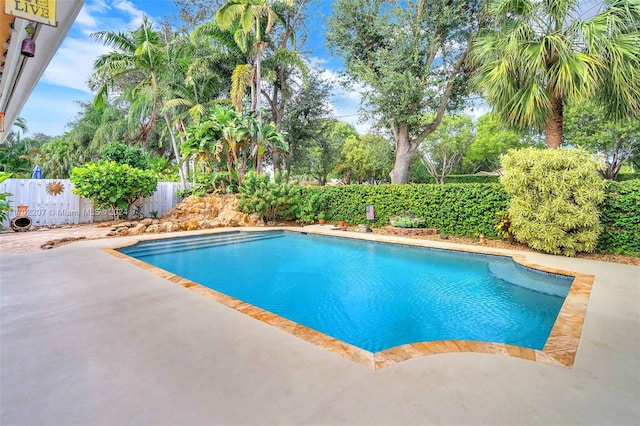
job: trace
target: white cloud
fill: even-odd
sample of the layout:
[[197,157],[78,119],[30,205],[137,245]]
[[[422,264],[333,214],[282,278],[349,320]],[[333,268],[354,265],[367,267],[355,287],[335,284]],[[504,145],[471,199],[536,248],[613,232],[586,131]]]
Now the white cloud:
[[[361,96],[366,90],[366,86],[359,84],[352,84],[349,88],[345,88],[341,83],[342,78],[334,70],[326,69],[322,69],[320,75],[323,80],[329,82],[333,87],[330,105],[333,118],[352,124],[360,134],[364,134],[369,133],[372,127],[372,123],[365,122],[361,120],[361,116],[359,112]],[[319,68],[325,61],[319,57],[312,60],[312,66]]]
[[137,8],[131,0],[87,0],[68,35],[45,71],[41,80],[29,98],[21,114],[25,118],[30,129],[30,134],[43,133],[50,135],[58,135],[64,133],[65,127],[80,111],[77,100],[90,101],[93,95],[86,84],[93,70],[93,64],[100,55],[106,53],[111,49],[90,38],[91,33],[104,30],[117,32],[131,30],[139,26],[144,12]]
[[94,17],[90,15],[89,8],[85,5],[81,10],[76,19],[75,24],[84,27],[95,28],[97,27],[97,23]]
[[51,84],[74,89],[90,93],[87,82],[93,70],[93,64],[99,55],[103,54],[109,51],[110,49],[95,42],[90,39],[72,39],[68,38],[63,43],[47,68],[43,76],[43,81]]
[[134,28],[139,26],[142,21],[143,15],[144,17],[144,12],[136,7],[131,1],[127,0],[116,1],[113,5],[113,8],[127,15],[129,19],[127,26],[129,28]]

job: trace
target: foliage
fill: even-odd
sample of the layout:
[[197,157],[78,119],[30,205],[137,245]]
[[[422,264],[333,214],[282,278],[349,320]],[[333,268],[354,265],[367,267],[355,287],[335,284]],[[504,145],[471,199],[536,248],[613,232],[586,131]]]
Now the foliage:
[[607,120],[605,109],[591,101],[586,101],[568,108],[565,114],[565,138],[571,146],[580,146],[591,152],[599,154],[604,158],[606,166],[602,173],[603,177],[611,180],[615,180],[623,164],[634,155],[640,155],[640,119],[629,119],[618,122]]
[[149,169],[149,164],[147,156],[141,148],[127,145],[121,142],[112,142],[102,146],[100,160],[113,161],[119,164],[127,164],[132,167],[144,170]]
[[309,163],[308,172],[314,176],[320,185],[324,185],[328,182],[328,177],[340,161],[343,147],[347,138],[356,136],[357,132],[354,127],[350,124],[338,121],[334,119],[323,119],[318,123],[319,131],[315,136],[314,144],[308,150],[308,159]]
[[129,217],[133,205],[137,199],[151,196],[155,192],[157,185],[157,177],[152,171],[136,169],[126,164],[118,164],[112,161],[103,161],[95,163],[88,163],[81,167],[77,167],[72,170],[70,180],[74,186],[72,192],[93,201],[97,209],[107,209],[111,211],[115,219],[121,215]]
[[[458,164],[473,141],[474,137],[473,130],[473,125],[470,117],[465,115],[445,115],[440,126],[426,138],[419,150],[422,155],[422,161],[429,173],[434,179],[436,183],[443,184],[446,176],[449,175]],[[431,116],[426,121],[432,121]]]
[[152,155],[148,157],[149,169],[153,171],[158,177],[159,181],[168,182],[175,182],[179,181],[178,168],[177,166],[173,164],[170,158],[164,155],[160,156],[156,155]]
[[336,173],[342,176],[342,181],[347,184],[351,182],[377,184],[386,181],[393,166],[393,145],[387,140],[381,136],[377,135],[363,135],[359,136],[349,136],[345,141],[342,151],[343,160],[336,168]]
[[500,155],[504,154],[510,149],[526,148],[530,146],[541,147],[539,142],[527,132],[519,130],[505,121],[497,113],[487,113],[478,118],[475,124],[476,130],[476,136],[463,157],[461,167],[463,172],[470,173],[475,173],[481,171],[491,172],[500,168]]
[[[444,233],[463,236],[475,236],[482,234],[488,237],[495,237],[495,215],[497,211],[506,210],[507,204],[507,196],[499,183],[488,184],[404,185],[348,185],[300,188],[300,202],[304,203],[309,196],[317,196],[322,197],[317,210],[325,212],[327,221],[342,219],[351,224],[368,223],[374,226],[386,226],[389,222],[389,218],[399,212],[411,212],[424,219],[426,227],[435,228]],[[366,217],[366,205],[374,205],[375,219],[369,222]]]
[[204,173],[210,173],[216,171],[227,171],[228,185],[233,186],[236,180],[240,183],[249,166],[251,137],[251,130],[250,117],[242,114],[229,107],[215,105],[203,116],[196,119],[194,124],[187,127],[181,135],[185,140],[181,147],[182,154],[187,158],[192,157],[202,168]]
[[[13,194],[7,193],[0,193],[0,230],[3,230],[2,222],[8,218],[8,212],[12,210],[8,198]],[[0,183],[8,179],[11,175],[10,173],[6,173],[0,172]]]
[[288,184],[282,175],[277,172],[272,183],[269,175],[256,173],[255,171],[249,171],[245,176],[240,186],[238,200],[239,200],[238,209],[243,212],[250,214],[255,213],[259,214],[265,222],[280,219],[289,219],[293,218],[291,207],[292,202],[294,202],[296,193],[294,187]]
[[413,213],[408,212],[400,215],[394,215],[389,218],[389,222],[391,226],[403,228],[424,228],[426,225],[424,218],[417,216]]
[[600,231],[598,204],[604,200],[604,183],[598,173],[603,167],[591,154],[581,149],[540,150],[532,148],[510,152],[502,157],[504,176],[500,179],[506,191],[510,196],[508,213],[515,238],[535,249],[555,254],[574,255],[579,252],[590,252],[595,249]]
[[291,93],[287,109],[284,114],[283,121],[283,128],[286,133],[289,146],[289,154],[285,159],[285,169],[290,174],[300,174],[309,172],[310,159],[324,133],[324,120],[329,117],[330,112],[328,107],[330,103],[331,87],[329,83],[323,79],[321,74],[317,71],[310,74],[307,83]]
[[507,239],[511,242],[514,241],[513,230],[512,231],[511,221],[508,215],[505,211],[500,211],[496,213],[496,218],[497,222],[495,228],[496,233],[499,238],[503,239]]
[[591,96],[607,110],[608,115],[615,119],[638,116],[640,112],[640,4],[636,1],[620,0],[610,2],[604,10],[586,19],[579,18],[580,0],[539,1],[535,0],[491,0],[486,3],[485,13],[491,24],[481,31],[475,40],[472,56],[476,71],[476,81],[496,111],[513,124],[524,129],[532,127],[545,131],[547,146],[553,149],[561,145],[563,133],[563,107]]
[[606,188],[607,197],[601,207],[601,222],[603,230],[598,241],[598,251],[640,256],[640,179],[621,182],[608,182]]
[[92,153],[82,147],[75,137],[73,137],[72,132],[68,132],[60,136],[55,137],[50,141],[44,144],[36,157],[36,161],[42,168],[44,178],[54,179],[64,179],[69,178],[72,168],[83,164],[92,157]]
[[[331,50],[344,60],[346,72],[351,82],[367,87],[361,97],[370,115],[379,119],[384,126],[390,129],[395,141],[395,163],[390,177],[393,183],[407,183],[410,163],[414,153],[425,138],[438,127],[445,111],[459,109],[466,91],[465,62],[471,46],[470,36],[477,29],[480,0],[442,0],[397,2],[378,0],[340,0],[333,3],[333,12],[328,23],[327,39]],[[422,119],[425,113],[433,113],[433,120],[426,124]]]
[[629,180],[640,179],[640,173],[621,173],[617,175],[616,181],[625,181]]
[[291,211],[296,221],[303,224],[314,223],[316,218],[321,219],[326,219],[326,214],[323,207],[326,205],[326,193],[318,188],[321,187],[306,187],[308,188],[293,187],[292,195]]

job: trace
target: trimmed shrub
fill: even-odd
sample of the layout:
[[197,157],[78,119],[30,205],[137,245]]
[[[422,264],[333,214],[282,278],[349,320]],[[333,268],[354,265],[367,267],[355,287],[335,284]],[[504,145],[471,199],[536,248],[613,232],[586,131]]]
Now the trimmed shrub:
[[604,200],[604,182],[598,173],[603,165],[595,160],[593,155],[582,149],[541,149],[529,148],[520,150],[512,150],[500,158],[505,175],[500,179],[510,197],[508,213],[513,233],[516,239],[535,249],[554,254],[574,255],[578,252],[591,252],[595,249],[601,229],[599,219],[598,204]]
[[72,170],[70,180],[74,185],[72,192],[93,201],[97,210],[110,209],[114,217],[129,217],[132,205],[137,199],[151,196],[157,188],[157,178],[154,172],[147,170],[143,170],[132,167],[127,164],[118,164],[112,161],[102,161],[97,163],[88,163],[81,167],[77,167]]
[[640,256],[640,179],[621,182],[608,182],[606,190],[607,196],[601,207],[601,222],[603,229],[598,241],[597,251]]

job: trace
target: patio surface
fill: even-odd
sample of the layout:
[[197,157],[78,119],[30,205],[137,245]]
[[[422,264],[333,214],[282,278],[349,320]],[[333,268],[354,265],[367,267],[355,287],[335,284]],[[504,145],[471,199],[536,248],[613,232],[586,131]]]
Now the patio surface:
[[[424,424],[470,425],[485,424],[637,424],[640,410],[640,267],[522,252],[526,259],[545,266],[596,275],[573,369],[502,356],[478,353],[449,353],[416,358],[379,370],[371,370],[179,286],[101,250],[133,241],[134,237],[80,241],[50,250],[8,252],[7,247],[24,237],[19,247],[36,246],[27,232],[19,237],[0,234],[0,423],[4,425],[140,425],[365,424],[369,425]],[[444,248],[447,243],[429,243]]]

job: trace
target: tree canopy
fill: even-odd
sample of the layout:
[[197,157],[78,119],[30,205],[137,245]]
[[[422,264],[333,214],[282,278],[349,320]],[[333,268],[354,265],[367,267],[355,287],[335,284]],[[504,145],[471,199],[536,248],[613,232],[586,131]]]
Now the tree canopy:
[[[437,129],[446,111],[455,109],[461,106],[466,89],[466,60],[471,47],[470,39],[477,29],[478,21],[479,1],[437,0],[411,0],[401,3],[378,0],[340,0],[335,2],[328,26],[327,37],[330,49],[344,60],[346,72],[352,83],[359,83],[365,87],[362,99],[367,112],[380,120],[383,125],[392,131],[395,142],[395,164],[390,176],[393,183],[407,183],[410,162],[415,152],[426,137]],[[425,113],[432,113],[433,120],[425,124],[422,119]]]
[[589,18],[579,16],[580,0],[558,0],[548,1],[526,0],[488,0],[484,11],[488,26],[482,29],[474,40],[474,48],[471,55],[476,69],[476,81],[489,102],[506,120],[522,128],[533,127],[545,132],[548,148],[559,148],[563,138],[564,109],[567,105],[593,96],[611,118],[618,119],[640,115],[640,2],[636,0],[615,0],[599,13]]

